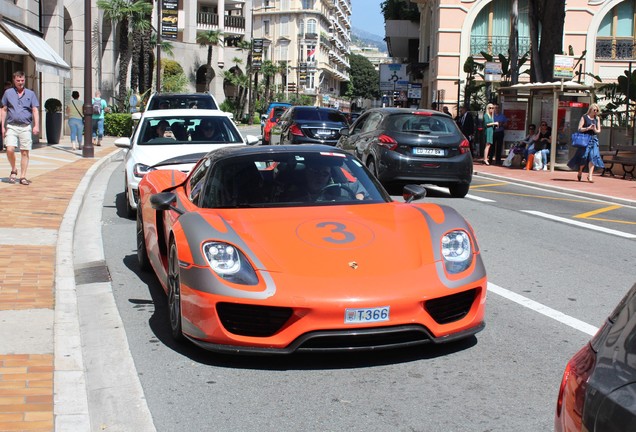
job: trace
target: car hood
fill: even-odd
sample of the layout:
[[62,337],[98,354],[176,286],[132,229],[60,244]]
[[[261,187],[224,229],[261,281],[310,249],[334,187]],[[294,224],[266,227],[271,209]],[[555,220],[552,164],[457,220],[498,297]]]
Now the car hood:
[[180,144],[172,145],[168,144],[135,146],[130,155],[134,159],[135,163],[141,163],[145,165],[152,166],[173,158],[185,155],[201,153],[205,154],[213,150],[231,146],[243,145],[245,144]]
[[[287,208],[206,210],[182,215],[179,222],[190,243],[189,249],[196,255],[200,254],[202,244],[212,239],[233,244],[241,250],[258,271],[284,278],[292,284],[331,280],[338,284],[350,283],[362,288],[365,281],[372,281],[375,286],[383,280],[388,289],[403,283],[413,286],[415,280],[427,285],[433,280],[443,280],[446,287],[456,287],[466,282],[465,278],[448,279],[441,263],[441,237],[451,229],[458,228],[466,230],[474,238],[472,230],[464,219],[451,208],[432,204],[409,204],[394,202],[390,203]],[[475,281],[485,276],[485,270],[478,254],[476,241],[472,247],[477,256],[468,276]],[[195,265],[207,266],[204,259],[193,258]]]

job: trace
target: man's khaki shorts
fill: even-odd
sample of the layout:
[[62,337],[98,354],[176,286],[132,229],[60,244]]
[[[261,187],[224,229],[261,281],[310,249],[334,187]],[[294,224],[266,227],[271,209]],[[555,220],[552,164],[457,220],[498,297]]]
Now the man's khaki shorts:
[[6,134],[4,140],[4,145],[7,147],[17,147],[21,150],[32,150],[32,126],[28,125],[22,126],[7,124],[5,128],[6,130]]

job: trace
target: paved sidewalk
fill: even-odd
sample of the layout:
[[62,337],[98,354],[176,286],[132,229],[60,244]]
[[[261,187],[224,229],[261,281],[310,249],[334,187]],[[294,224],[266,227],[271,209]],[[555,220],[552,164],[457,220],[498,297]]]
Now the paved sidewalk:
[[[76,220],[82,205],[90,206],[93,219],[100,219],[100,206],[89,199],[91,181],[118,153],[112,137],[105,138],[101,147],[95,147],[95,158],[81,158],[81,151],[71,152],[69,137],[64,137],[59,145],[39,147],[32,151],[29,176],[33,183],[28,186],[7,183],[10,170],[5,153],[0,153],[0,193],[2,200],[0,211],[0,431],[88,431],[90,422],[86,399],[85,366],[82,358],[82,349],[89,350],[91,341],[80,339],[77,304],[68,301],[71,291],[74,299],[78,270],[73,267],[73,242]],[[626,205],[636,205],[636,181],[594,175],[594,183],[576,182],[576,173],[568,171],[530,171],[485,165],[475,162],[475,176],[497,180],[523,182],[535,186],[556,189],[613,201]],[[75,236],[90,237],[88,233],[81,232]],[[105,424],[102,429],[109,430],[109,425]]]

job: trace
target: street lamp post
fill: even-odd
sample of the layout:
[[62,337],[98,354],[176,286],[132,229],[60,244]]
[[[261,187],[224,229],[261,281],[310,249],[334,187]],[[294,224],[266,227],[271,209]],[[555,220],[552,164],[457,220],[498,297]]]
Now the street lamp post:
[[94,148],[92,142],[92,57],[91,48],[92,44],[91,39],[91,0],[85,0],[84,29],[85,36],[84,39],[84,98],[83,113],[85,121],[84,130],[84,144],[82,147],[82,156],[88,158],[94,157]]
[[161,20],[162,4],[162,0],[157,0],[157,35],[156,42],[157,42],[156,49],[156,91],[159,92],[161,91]]

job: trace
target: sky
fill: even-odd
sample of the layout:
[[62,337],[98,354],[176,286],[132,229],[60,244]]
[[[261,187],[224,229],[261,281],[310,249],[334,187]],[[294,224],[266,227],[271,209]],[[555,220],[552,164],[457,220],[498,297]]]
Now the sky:
[[352,10],[351,18],[352,26],[357,28],[379,36],[384,37],[384,19],[381,12],[380,5],[383,0],[351,0]]

